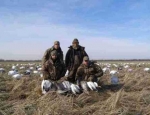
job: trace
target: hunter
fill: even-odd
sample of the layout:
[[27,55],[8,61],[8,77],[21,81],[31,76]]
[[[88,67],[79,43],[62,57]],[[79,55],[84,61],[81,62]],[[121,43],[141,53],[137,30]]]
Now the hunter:
[[61,58],[58,58],[57,54],[58,54],[56,50],[54,50],[53,52],[52,50],[50,57],[44,64],[42,70],[43,70],[43,74],[44,80],[57,81],[61,79],[61,78],[65,76],[66,70],[66,68],[64,62],[59,59]]
[[76,75],[76,80],[78,85],[80,85],[80,82],[83,81],[87,81],[98,82],[100,77],[103,76],[103,72],[100,66],[99,66],[95,64],[89,60],[89,57],[85,56],[83,59],[83,61],[79,68],[78,69]]
[[84,55],[85,56],[88,56],[85,50],[85,47],[79,45],[79,43],[78,39],[74,39],[71,46],[70,46],[68,51],[67,52],[65,59],[65,61],[66,67],[69,72],[67,79],[67,80],[71,82],[75,82],[75,78],[78,67],[80,66],[83,60]]
[[59,58],[62,62],[63,60],[63,52],[60,46],[60,42],[59,41],[55,41],[54,44],[55,45],[45,51],[44,55],[42,59],[42,65],[44,65],[44,64],[51,56],[51,52],[55,50],[57,51],[57,58]]

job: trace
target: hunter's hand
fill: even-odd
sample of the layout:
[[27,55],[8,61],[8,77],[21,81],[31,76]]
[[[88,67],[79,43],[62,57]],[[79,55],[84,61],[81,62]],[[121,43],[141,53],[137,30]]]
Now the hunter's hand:
[[61,81],[68,81],[68,77],[65,76],[61,78]]
[[90,75],[89,80],[92,81],[94,80],[95,76],[94,75]]

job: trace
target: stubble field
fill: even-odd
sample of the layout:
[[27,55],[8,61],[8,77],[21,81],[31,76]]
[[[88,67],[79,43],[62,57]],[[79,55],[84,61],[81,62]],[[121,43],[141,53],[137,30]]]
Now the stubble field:
[[[3,63],[0,63],[0,68],[4,68],[5,72],[0,72],[0,115],[93,115],[150,115],[150,75],[149,71],[144,71],[144,68],[150,68],[150,62],[102,62],[104,63],[98,62],[98,64],[103,68],[110,68],[110,70],[116,70],[119,72],[117,75],[119,79],[119,85],[111,85],[110,80],[110,76],[109,71],[106,71],[104,75],[101,77],[99,85],[101,86],[100,92],[93,92],[91,91],[89,95],[84,93],[77,95],[67,94],[69,95],[61,95],[54,92],[50,92],[44,95],[41,94],[41,82],[43,78],[40,75],[40,71],[37,73],[33,73],[33,72],[37,66],[40,68],[40,63],[22,63],[7,62]],[[33,67],[31,75],[25,75],[19,80],[15,79],[11,76],[8,76],[8,73],[11,69],[13,65],[14,65],[20,74],[25,72],[26,69],[30,69],[30,67]],[[25,67],[21,70],[20,67]],[[119,67],[122,69],[118,70],[118,68]]]

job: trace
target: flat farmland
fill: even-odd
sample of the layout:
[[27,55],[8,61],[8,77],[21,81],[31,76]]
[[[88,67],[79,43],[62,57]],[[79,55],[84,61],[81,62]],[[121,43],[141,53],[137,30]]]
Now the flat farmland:
[[[97,64],[104,70],[104,75],[100,79],[99,84],[101,87],[99,92],[90,91],[89,95],[84,93],[76,95],[71,94],[63,95],[58,94],[55,92],[49,92],[42,96],[41,89],[41,83],[43,79],[41,76],[42,72],[37,68],[41,68],[40,62],[0,62],[0,68],[5,69],[0,74],[0,115],[92,115],[90,114],[97,115],[150,115],[150,72],[148,68],[150,67],[150,61],[98,61]],[[9,75],[8,76],[8,72],[14,67],[18,70],[18,73],[23,75],[20,79],[16,79]],[[110,71],[116,71],[118,72],[116,76],[119,78],[119,84],[115,85],[111,85],[111,78]],[[30,69],[32,74],[28,75],[24,75],[25,72]],[[38,70],[38,73],[33,72]]]

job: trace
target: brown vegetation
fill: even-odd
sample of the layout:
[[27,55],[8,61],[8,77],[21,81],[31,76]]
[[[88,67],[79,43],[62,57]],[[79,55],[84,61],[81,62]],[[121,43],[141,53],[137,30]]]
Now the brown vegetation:
[[116,86],[110,86],[110,79],[109,74],[105,74],[101,79],[101,83],[102,87],[99,92],[92,92],[88,95],[84,93],[76,96],[68,94],[69,95],[60,95],[55,92],[50,92],[42,96],[40,87],[42,79],[38,76],[26,76],[19,80],[15,80],[6,75],[8,73],[0,74],[0,115],[57,115],[92,115],[90,114],[97,115],[150,115],[150,74],[143,71],[143,67],[132,67],[134,72],[128,72],[125,70],[121,70],[118,76],[120,80],[120,85]]

